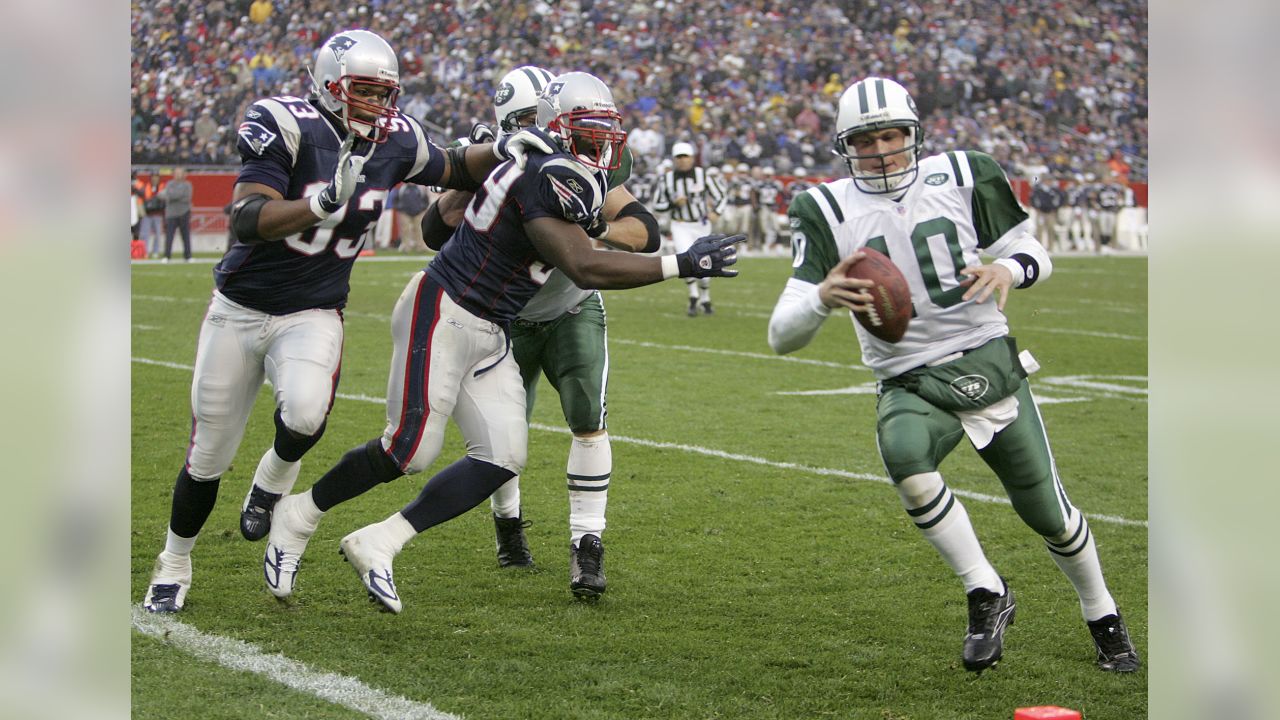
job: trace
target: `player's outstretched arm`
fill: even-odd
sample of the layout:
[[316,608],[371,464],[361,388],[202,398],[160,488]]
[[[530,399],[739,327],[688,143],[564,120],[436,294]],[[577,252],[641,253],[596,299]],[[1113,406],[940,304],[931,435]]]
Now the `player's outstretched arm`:
[[736,244],[746,238],[740,235],[726,237],[717,235],[700,238],[687,252],[661,258],[612,253],[593,249],[585,232],[575,224],[549,217],[539,217],[525,223],[525,231],[533,244],[545,261],[561,270],[579,287],[585,289],[626,289],[655,283],[671,277],[689,277],[736,276],[736,271],[725,269],[736,262]]

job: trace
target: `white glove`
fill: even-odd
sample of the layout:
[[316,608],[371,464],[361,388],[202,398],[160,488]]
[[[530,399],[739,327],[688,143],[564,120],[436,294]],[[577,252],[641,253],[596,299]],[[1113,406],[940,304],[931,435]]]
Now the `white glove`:
[[371,147],[366,155],[353,154],[353,150],[357,139],[355,133],[350,133],[340,147],[336,166],[333,178],[328,185],[310,199],[310,210],[320,219],[326,219],[344,206],[351,199],[362,176],[363,166],[373,153],[374,143],[367,143]]
[[523,129],[511,135],[505,135],[497,140],[492,147],[496,156],[503,160],[514,160],[519,168],[523,169],[526,165],[529,152],[534,151],[544,154],[554,154],[558,149],[553,138],[544,130],[535,126]]

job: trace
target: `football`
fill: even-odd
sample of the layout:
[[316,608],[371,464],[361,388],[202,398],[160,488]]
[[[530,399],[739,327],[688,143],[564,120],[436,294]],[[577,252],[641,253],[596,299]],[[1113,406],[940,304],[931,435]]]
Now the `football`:
[[862,251],[866,257],[851,266],[846,277],[870,280],[876,284],[868,290],[875,298],[872,311],[853,313],[858,322],[872,335],[888,343],[895,343],[901,340],[905,333],[912,313],[912,305],[909,286],[903,274],[887,256],[869,247],[862,247]]

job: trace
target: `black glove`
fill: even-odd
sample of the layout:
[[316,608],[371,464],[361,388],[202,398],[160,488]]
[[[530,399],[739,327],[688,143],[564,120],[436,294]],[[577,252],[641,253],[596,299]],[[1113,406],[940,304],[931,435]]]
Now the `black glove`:
[[609,225],[601,213],[597,213],[592,222],[585,230],[588,236],[595,239],[604,239],[607,235],[609,231]]
[[468,137],[472,144],[478,144],[494,142],[496,138],[494,131],[486,123],[477,122],[472,127]]
[[746,239],[744,235],[725,236],[719,233],[698,238],[687,251],[676,255],[679,272],[679,277],[693,277],[700,278],[720,276],[731,277],[738,275],[737,270],[725,270],[725,268],[736,263],[737,257],[736,244]]

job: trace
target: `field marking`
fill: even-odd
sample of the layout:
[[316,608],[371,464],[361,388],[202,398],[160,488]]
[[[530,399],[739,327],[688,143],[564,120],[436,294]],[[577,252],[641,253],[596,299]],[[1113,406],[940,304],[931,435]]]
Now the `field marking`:
[[[610,433],[610,440],[657,449],[673,449],[691,453],[788,470],[794,470],[817,475],[890,484],[891,480],[885,476],[771,460],[764,458],[691,445],[635,438]],[[1011,504],[1007,497],[995,496],[953,488],[953,494],[980,502],[1007,505]],[[1089,518],[1112,524],[1147,528],[1147,521],[1102,514],[1085,514]],[[132,357],[133,362],[181,370],[192,371],[193,366],[136,357]],[[336,397],[347,400],[384,404],[385,398],[357,394],[337,393]],[[572,434],[567,428],[531,422],[530,429],[565,434]]]
[[417,702],[367,685],[355,678],[333,673],[318,671],[278,653],[268,654],[256,645],[239,640],[204,633],[169,616],[147,612],[135,604],[132,608],[132,627],[139,632],[205,661],[213,662],[231,670],[256,674],[294,690],[356,711],[380,720],[461,720],[460,716],[443,712],[428,703]]

